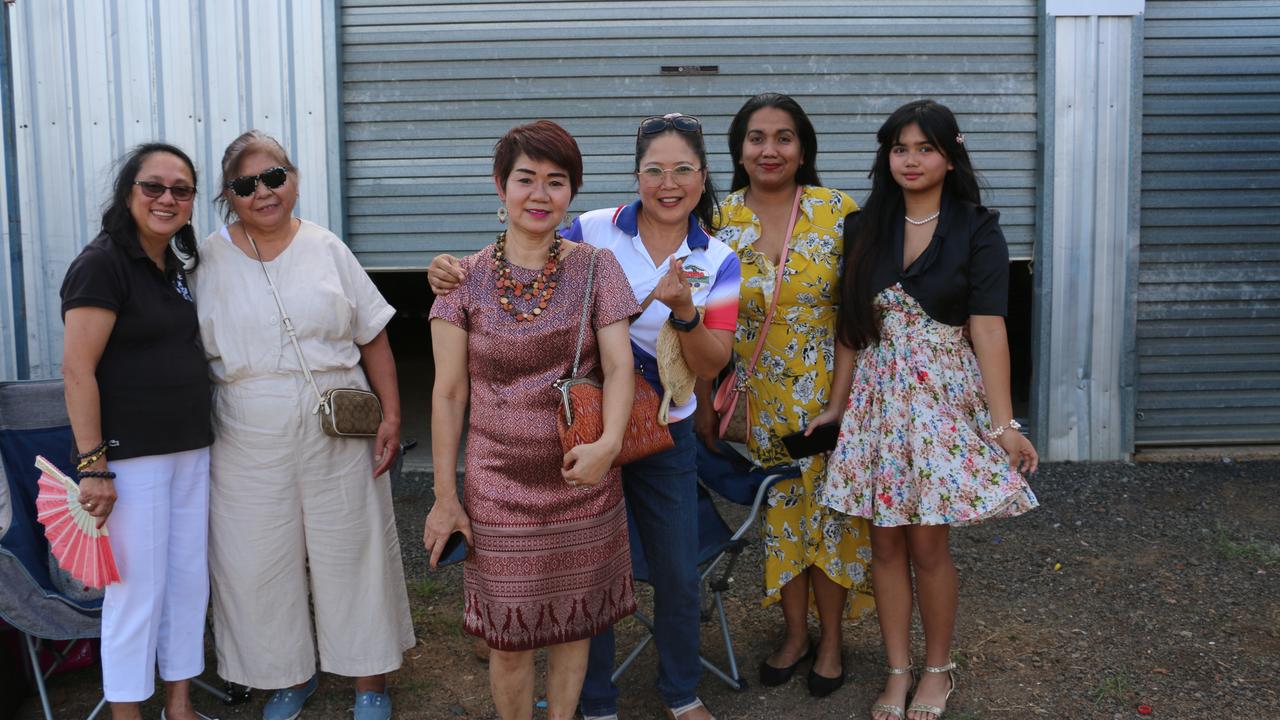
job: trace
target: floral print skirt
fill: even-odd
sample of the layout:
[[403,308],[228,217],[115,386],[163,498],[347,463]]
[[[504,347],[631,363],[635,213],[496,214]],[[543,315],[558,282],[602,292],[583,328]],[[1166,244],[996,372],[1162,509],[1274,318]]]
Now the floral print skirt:
[[881,321],[881,341],[858,354],[852,389],[824,481],[817,488],[818,502],[841,512],[869,519],[875,526],[969,524],[993,518],[1016,516],[1036,507],[1037,501],[1022,475],[1010,467],[1006,452],[988,436],[992,428],[977,360],[961,328],[934,321],[899,284],[881,291],[874,302]]

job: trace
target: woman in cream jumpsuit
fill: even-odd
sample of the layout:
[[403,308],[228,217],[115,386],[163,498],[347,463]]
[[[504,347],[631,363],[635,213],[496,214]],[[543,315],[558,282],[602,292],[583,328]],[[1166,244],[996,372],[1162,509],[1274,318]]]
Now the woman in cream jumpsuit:
[[[385,673],[396,669],[414,640],[386,470],[399,450],[399,402],[394,363],[384,327],[394,313],[345,245],[329,230],[292,216],[299,176],[280,144],[252,130],[231,143],[223,157],[224,196],[231,222],[201,243],[202,277],[196,290],[201,332],[215,382],[215,446],[211,455],[210,563],[219,675],[233,682],[260,688],[279,688],[264,708],[265,720],[294,718],[315,686],[317,644],[321,670],[356,678],[356,719],[390,717],[390,701],[385,692]],[[384,419],[375,440],[328,437],[319,426],[316,394],[305,378],[268,283],[268,273],[296,330],[308,366],[320,388],[371,386],[383,405]],[[315,641],[308,604],[308,589],[315,609]]]

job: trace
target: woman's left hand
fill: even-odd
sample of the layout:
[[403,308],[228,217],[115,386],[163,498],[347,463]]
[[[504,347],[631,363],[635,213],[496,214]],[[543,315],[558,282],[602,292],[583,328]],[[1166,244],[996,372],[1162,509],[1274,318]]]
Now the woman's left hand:
[[604,480],[618,451],[601,441],[578,445],[563,456],[562,475],[567,483],[575,487],[596,485]]
[[375,467],[373,473],[375,478],[388,471],[396,459],[400,451],[400,424],[398,420],[392,420],[384,417],[377,430],[375,438]]
[[677,259],[673,254],[669,260],[669,270],[659,281],[653,292],[653,299],[664,304],[679,316],[684,315],[690,315],[694,308],[691,285],[683,269],[683,259]]
[[997,444],[1008,453],[1010,466],[1025,474],[1035,472],[1038,467],[1038,454],[1032,444],[1022,433],[1015,429],[1009,427],[997,439]]

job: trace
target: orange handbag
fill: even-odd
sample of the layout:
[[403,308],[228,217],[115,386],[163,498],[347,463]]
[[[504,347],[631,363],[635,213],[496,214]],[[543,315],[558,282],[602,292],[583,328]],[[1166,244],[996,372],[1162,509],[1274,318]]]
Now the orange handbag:
[[[593,247],[573,366],[568,376],[556,381],[553,386],[561,393],[561,407],[557,414],[557,422],[563,450],[566,454],[578,445],[597,441],[603,433],[603,394],[600,382],[588,377],[577,377],[583,343],[591,311],[594,274],[597,250]],[[661,451],[675,447],[669,429],[659,423],[659,408],[661,401],[655,390],[641,374],[637,373],[635,380],[635,396],[628,425],[624,433],[622,448],[612,463],[612,467],[618,467]]]

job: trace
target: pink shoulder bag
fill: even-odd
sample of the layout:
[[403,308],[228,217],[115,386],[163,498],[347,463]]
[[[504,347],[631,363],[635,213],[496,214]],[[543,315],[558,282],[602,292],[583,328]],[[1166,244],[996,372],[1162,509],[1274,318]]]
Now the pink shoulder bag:
[[803,189],[802,185],[797,190],[775,276],[772,298],[766,313],[750,363],[745,368],[736,362],[732,377],[722,381],[716,393],[713,404],[719,420],[719,434],[721,438],[733,442],[746,443],[750,432],[749,425],[750,421],[749,402],[746,397],[739,397],[746,391],[747,381],[755,369],[762,351],[777,306],[789,249],[797,220]]

